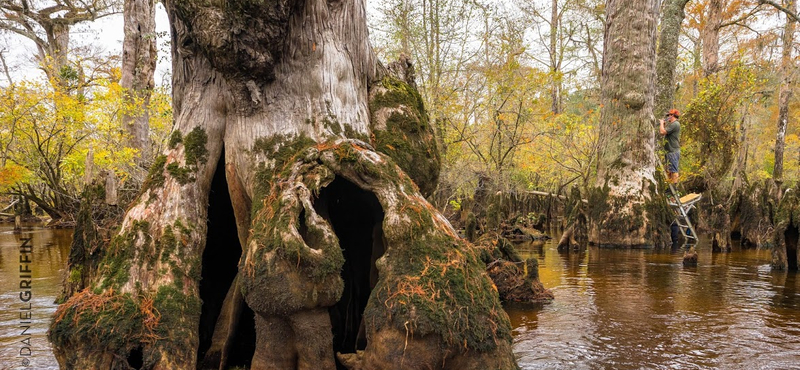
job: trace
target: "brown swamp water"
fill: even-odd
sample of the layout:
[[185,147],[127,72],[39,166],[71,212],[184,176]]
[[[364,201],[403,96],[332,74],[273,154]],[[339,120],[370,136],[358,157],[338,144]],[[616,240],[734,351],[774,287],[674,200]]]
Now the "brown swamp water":
[[[13,225],[0,223],[0,369],[58,369],[50,344],[46,338],[47,327],[57,306],[53,303],[60,290],[61,277],[66,265],[72,236],[72,229],[45,229],[33,226],[24,227],[22,234],[13,234]],[[31,238],[30,244],[33,248],[30,258],[31,263],[20,263],[20,247],[23,243],[22,238]],[[32,277],[30,289],[20,289],[20,280],[29,280],[20,276],[20,270],[30,269]],[[20,291],[31,291],[30,302],[21,302]]]
[[800,369],[800,280],[796,273],[772,272],[769,265],[770,251],[735,248],[731,253],[711,253],[710,244],[701,238],[698,267],[683,268],[681,250],[615,250],[591,248],[581,253],[559,253],[552,242],[523,244],[518,247],[524,258],[538,257],[541,281],[555,294],[554,303],[538,308],[510,304],[507,308],[514,330],[514,349],[522,369]]
[[[683,268],[681,251],[627,250],[590,249],[582,253],[558,253],[553,242],[519,245],[521,255],[539,258],[541,280],[555,293],[555,302],[547,305],[507,305],[514,330],[514,349],[522,369],[800,369],[800,280],[795,273],[772,273],[769,267],[770,251],[736,249],[729,254],[712,254],[707,243],[700,246],[698,268]],[[45,336],[68,254],[72,230],[51,230],[33,227],[18,235],[12,234],[10,225],[0,223],[0,369],[58,369]],[[33,288],[30,357],[19,357],[19,351],[27,344],[19,342],[30,337],[22,334],[19,312],[23,305],[19,298],[19,247],[22,237],[31,237],[33,247]],[[30,367],[21,367],[23,358],[30,358]]]

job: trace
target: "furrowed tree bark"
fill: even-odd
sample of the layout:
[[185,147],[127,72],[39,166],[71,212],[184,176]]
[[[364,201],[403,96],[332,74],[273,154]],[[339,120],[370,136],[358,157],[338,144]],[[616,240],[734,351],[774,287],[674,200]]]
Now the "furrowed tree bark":
[[669,230],[668,225],[661,225],[664,201],[657,196],[654,148],[654,115],[655,43],[658,2],[653,0],[630,2],[612,0],[608,2],[604,47],[602,88],[601,139],[598,166],[598,182],[589,197],[589,204],[594,206],[590,211],[589,242],[597,245],[633,247],[665,244],[658,236]]
[[660,25],[661,29],[658,41],[658,46],[656,60],[656,72],[657,76],[656,81],[655,115],[660,116],[672,108],[675,91],[675,80],[674,76],[677,63],[678,55],[679,38],[683,21],[685,17],[684,9],[689,0],[668,0],[664,6],[664,12],[662,15]]
[[[780,196],[781,188],[783,181],[783,168],[785,144],[785,137],[789,119],[789,104],[793,94],[792,85],[795,67],[792,58],[792,53],[796,20],[790,16],[786,15],[786,21],[782,38],[782,54],[780,70],[781,77],[781,81],[779,97],[779,105],[778,128],[774,150],[775,158],[773,173],[773,178],[777,186],[778,196]],[[792,13],[796,13],[796,0],[786,0],[786,9]]]
[[125,89],[125,103],[132,106],[132,110],[124,112],[122,116],[122,127],[128,132],[131,147],[140,150],[136,160],[139,167],[144,167],[151,162],[151,148],[149,134],[149,115],[148,111],[154,82],[154,76],[157,55],[155,27],[155,0],[125,0],[123,13],[124,23],[124,34],[122,64],[122,74],[120,82],[121,87]]
[[719,31],[722,20],[723,0],[709,0],[705,27],[701,30],[702,48],[702,53],[703,71],[705,77],[713,74],[719,69]]
[[[166,1],[172,29],[174,110],[177,130],[171,135],[168,148],[154,163],[139,199],[134,202],[98,269],[98,279],[59,308],[49,331],[61,368],[126,369],[196,369],[202,338],[197,327],[214,302],[223,307],[210,347],[219,357],[203,366],[223,369],[236,312],[254,312],[256,352],[244,365],[252,369],[335,369],[338,364],[353,369],[517,369],[511,349],[510,324],[476,249],[458,237],[453,227],[422,196],[434,188],[439,164],[431,126],[407,65],[380,66],[369,44],[363,0],[207,1]],[[214,236],[225,231],[206,221],[218,160],[222,162],[236,230],[234,239],[220,241]],[[234,252],[241,245],[236,277],[219,302],[204,298],[200,284],[221,267],[216,261],[203,262],[204,251]]]

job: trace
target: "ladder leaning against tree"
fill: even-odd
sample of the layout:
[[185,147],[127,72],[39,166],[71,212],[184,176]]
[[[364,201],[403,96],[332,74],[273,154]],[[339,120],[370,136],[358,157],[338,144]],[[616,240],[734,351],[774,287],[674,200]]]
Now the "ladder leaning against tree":
[[[698,241],[697,234],[691,222],[688,214],[691,209],[696,208],[695,204],[701,200],[702,194],[691,193],[679,198],[679,194],[673,183],[668,183],[671,195],[668,199],[668,204],[676,215],[674,223],[676,223],[685,239],[685,247],[690,250]],[[662,161],[658,160],[659,166],[662,172],[666,173]]]

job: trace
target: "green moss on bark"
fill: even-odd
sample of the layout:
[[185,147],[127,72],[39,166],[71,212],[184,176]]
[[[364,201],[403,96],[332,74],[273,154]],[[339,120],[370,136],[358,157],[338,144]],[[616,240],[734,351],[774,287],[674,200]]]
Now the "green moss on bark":
[[167,157],[164,155],[160,155],[156,157],[142,186],[142,190],[145,191],[148,189],[160,188],[164,185],[165,179],[164,171],[166,163]]
[[208,159],[208,151],[206,147],[208,138],[204,130],[200,127],[196,127],[183,138],[179,130],[172,131],[168,144],[169,148],[174,150],[182,143],[184,147],[184,153],[185,167],[176,162],[167,163],[167,155],[159,155],[155,160],[142,187],[143,192],[149,189],[153,189],[162,187],[166,181],[165,171],[181,185],[185,185],[196,180],[194,176],[200,166],[206,163]]
[[147,221],[134,221],[130,229],[126,232],[113,238],[98,269],[99,275],[103,277],[102,282],[99,287],[102,290],[110,287],[117,289],[128,281],[129,277],[129,271],[136,255],[137,243],[141,243],[147,246],[153,241],[149,233],[150,225]]
[[85,289],[71,298],[57,310],[55,318],[51,324],[48,336],[51,342],[57,347],[65,348],[77,345],[83,346],[100,345],[104,350],[121,355],[127,358],[127,354],[134,348],[140,345],[148,337],[153,338],[154,333],[146,331],[142,324],[146,315],[153,312],[144,312],[138,301],[128,294],[118,295],[108,292],[97,295]]
[[[64,304],[59,307],[48,331],[48,337],[56,348],[56,355],[66,360],[67,364],[82,363],[80,356],[95,355],[103,357],[110,355],[118,365],[111,368],[126,368],[128,355],[135,349],[143,351],[144,368],[157,362],[162,353],[167,353],[175,357],[182,356],[187,348],[197,347],[196,324],[200,317],[201,303],[197,296],[184,294],[177,286],[160,286],[155,294],[141,293],[134,295],[129,293],[118,294],[111,290],[98,293],[85,290],[73,296]],[[76,349],[80,352],[58,353],[60,348]]]
[[511,342],[510,323],[500,304],[497,294],[475,247],[459,238],[449,224],[417,191],[417,186],[392,159],[351,142],[308,145],[302,138],[290,140],[281,137],[257,141],[257,152],[275,160],[274,164],[262,167],[258,183],[263,187],[253,199],[253,230],[240,266],[242,292],[250,307],[260,314],[288,315],[301,310],[330,306],[340,298],[343,284],[340,273],[344,261],[338,239],[330,226],[311,206],[313,195],[340,176],[377,196],[386,214],[383,224],[386,251],[377,263],[380,275],[363,315],[369,332],[376,332],[385,328],[410,333],[417,337],[435,335],[441,339],[441,345],[451,351],[493,351],[502,342]]
[[178,146],[177,145],[183,142],[183,138],[180,131],[176,130],[171,133],[168,145],[170,149],[174,149]]
[[[314,140],[305,135],[294,137],[286,135],[276,135],[268,138],[260,138],[256,139],[252,151],[253,155],[262,155],[267,157],[272,163],[261,162],[254,170],[256,174],[256,185],[254,191],[254,200],[262,200],[272,188],[274,178],[282,176],[286,166],[299,154],[305,149],[317,145]],[[263,202],[253,201],[252,216],[254,218],[263,205]]]
[[179,166],[178,163],[173,162],[173,163],[168,164],[166,168],[171,177],[172,177],[182,185],[185,185],[195,180],[194,175],[193,177],[194,170],[190,168],[184,167]]
[[[343,284],[339,276],[344,259],[332,230],[329,225],[312,218],[313,209],[307,209],[300,194],[294,192],[298,184],[287,180],[293,172],[302,177],[302,186],[310,192],[318,191],[319,187],[333,180],[333,172],[326,168],[306,165],[300,165],[301,170],[288,165],[294,159],[302,163],[316,164],[319,154],[315,147],[308,146],[315,143],[304,136],[281,144],[283,138],[274,138],[268,141],[258,140],[256,148],[274,158],[274,168],[282,170],[270,170],[264,165],[257,173],[259,182],[253,204],[253,229],[249,244],[257,246],[248,265],[243,258],[239,269],[247,272],[242,280],[242,292],[248,297],[248,302],[255,311],[274,313],[291,312],[307,308],[334,304],[341,294]],[[301,230],[300,223],[305,224],[303,236],[288,230]],[[306,245],[306,241],[315,245],[310,248]],[[284,181],[273,181],[276,177]]]
[[370,113],[371,128],[374,135],[372,142],[376,150],[389,156],[414,180],[424,195],[430,195],[436,187],[440,169],[440,157],[431,125],[421,97],[416,88],[401,80],[391,76],[387,76],[376,86],[372,88],[369,105]]
[[196,127],[186,135],[183,139],[185,159],[187,166],[195,166],[198,164],[206,164],[208,157],[208,151],[206,147],[208,138],[205,130],[199,127]]

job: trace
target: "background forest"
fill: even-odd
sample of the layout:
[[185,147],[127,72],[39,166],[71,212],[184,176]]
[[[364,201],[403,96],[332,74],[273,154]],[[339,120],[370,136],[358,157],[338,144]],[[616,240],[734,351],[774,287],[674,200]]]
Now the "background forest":
[[[368,2],[372,42],[384,62],[407,56],[416,68],[416,80],[442,152],[443,169],[433,203],[452,215],[479,187],[516,194],[535,191],[566,195],[573,186],[583,193],[596,182],[605,2],[590,0],[517,1],[445,0],[391,0]],[[103,51],[73,32],[100,20],[121,19],[122,4],[99,0],[81,5],[61,1],[13,1],[0,3],[0,22],[4,43],[0,52],[0,191],[3,195],[2,216],[35,211],[68,222],[74,218],[84,186],[101,173],[117,178],[123,189],[135,193],[158,152],[166,146],[172,122],[170,92],[164,84],[136,83],[124,77],[142,72],[141,64],[125,67],[125,57]],[[680,173],[685,187],[698,191],[723,189],[725,194],[770,180],[793,187],[800,171],[800,142],[797,129],[796,50],[793,1],[663,1],[660,24],[682,19],[674,82],[659,82],[659,92],[674,90],[674,107],[683,112],[683,154]],[[169,58],[165,35],[155,33],[153,16],[151,30],[144,29],[140,38],[148,43],[147,65],[155,65],[155,58]],[[147,137],[143,140],[130,121],[143,118]],[[671,104],[657,103],[656,117],[661,117]],[[154,81],[152,66],[142,81]]]

